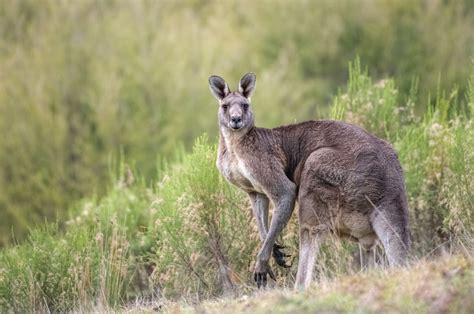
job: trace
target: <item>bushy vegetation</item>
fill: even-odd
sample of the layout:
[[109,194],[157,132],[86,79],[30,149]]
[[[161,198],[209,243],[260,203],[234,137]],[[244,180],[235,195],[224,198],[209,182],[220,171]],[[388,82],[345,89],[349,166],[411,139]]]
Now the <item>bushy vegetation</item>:
[[139,261],[134,258],[139,255],[136,246],[138,242],[128,239],[138,235],[147,222],[144,209],[151,202],[144,185],[135,184],[133,188],[130,186],[132,179],[128,171],[101,201],[87,200],[77,209],[77,215],[67,222],[67,231],[59,232],[57,223],[33,230],[25,243],[0,252],[0,308],[4,311],[8,309],[23,312],[64,312],[72,309],[86,311],[93,307],[102,308],[121,304],[129,291],[131,276],[139,267]]
[[92,227],[70,228],[64,235],[58,235],[56,227],[48,227],[36,230],[31,233],[27,244],[13,248],[0,255],[1,268],[0,279],[0,307],[2,311],[11,310],[18,312],[62,312],[70,310],[88,310],[94,305],[100,306],[104,305],[111,306],[118,305],[124,293],[126,286],[125,280],[129,265],[127,243],[122,235],[117,232],[118,228],[112,228],[112,233],[105,235],[98,228]]
[[[179,149],[172,164],[161,163],[155,183],[151,184],[122,164],[107,194],[100,198],[85,199],[77,206],[62,233],[56,226],[34,229],[25,243],[0,251],[0,306],[2,310],[43,311],[92,310],[121,307],[134,300],[184,299],[193,302],[216,296],[245,294],[255,289],[251,273],[258,248],[258,239],[249,204],[244,194],[230,185],[219,175],[215,166],[216,150],[215,140],[202,136],[196,140],[191,154]],[[459,100],[466,97],[455,90],[446,94],[439,91],[423,116],[415,115],[417,93],[414,85],[409,97],[402,96],[393,79],[372,80],[357,60],[350,66],[348,87],[339,92],[331,107],[333,117],[353,122],[390,141],[398,152],[405,173],[409,200],[414,260],[457,251],[472,256],[474,227],[473,218],[473,197],[474,156],[473,152],[474,128],[472,121],[474,87],[472,79],[465,103]],[[327,242],[318,261],[318,280],[327,280],[346,274],[354,274],[360,271],[357,246],[334,239]],[[297,217],[293,217],[281,240],[287,246],[286,251],[293,254],[293,267],[283,270],[275,266],[279,286],[291,287],[296,270],[297,240]]]
[[[43,220],[64,222],[68,208],[83,197],[92,195],[103,196],[108,182],[108,162],[122,152],[126,159],[135,161],[135,167],[146,180],[156,179],[156,156],[172,157],[177,142],[182,142],[189,150],[195,138],[205,132],[212,138],[216,135],[215,119],[215,104],[207,89],[207,76],[218,73],[235,83],[246,70],[258,73],[258,91],[254,98],[259,125],[268,126],[326,116],[331,97],[347,79],[347,63],[359,54],[376,80],[389,76],[397,87],[397,105],[411,94],[413,79],[418,78],[418,99],[412,99],[415,112],[422,115],[427,105],[449,103],[449,111],[463,101],[462,97],[434,97],[437,92],[458,86],[458,95],[464,95],[474,48],[474,7],[471,1],[377,1],[344,0],[302,1],[267,0],[261,1],[95,1],[17,0],[0,2],[0,171],[0,246],[11,242],[12,229],[17,239],[22,240],[30,227]],[[444,155],[463,156],[464,152],[429,145],[431,138],[439,145],[448,133],[456,140],[462,142],[461,125],[453,126],[443,115],[415,123],[419,129],[404,133],[402,137],[419,136],[426,147],[416,157],[424,166],[415,168],[416,175],[424,176],[431,166],[443,167],[446,160],[429,160],[425,157],[437,150]],[[439,186],[439,178],[426,176],[427,183],[416,185],[411,177],[408,184],[420,194],[442,190],[447,197],[451,186]],[[434,219],[445,219],[441,212],[454,204],[438,205]],[[431,133],[421,134],[428,123],[436,125]],[[410,121],[392,121],[390,136],[398,136],[392,131],[398,124]],[[408,150],[400,153],[408,158],[419,153]],[[378,119],[391,114],[379,111]],[[453,202],[464,202],[460,193]],[[363,114],[354,113],[354,118],[362,119]],[[387,132],[374,125],[383,134]],[[441,176],[451,175],[443,171]]]

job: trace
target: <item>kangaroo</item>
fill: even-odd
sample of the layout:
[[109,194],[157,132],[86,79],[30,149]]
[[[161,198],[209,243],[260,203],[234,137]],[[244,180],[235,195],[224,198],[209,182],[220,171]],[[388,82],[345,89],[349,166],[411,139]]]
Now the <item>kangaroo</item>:
[[[255,127],[251,104],[251,98],[256,86],[256,74],[248,73],[241,78],[237,91],[232,92],[224,79],[218,76],[209,76],[209,84],[211,92],[219,102],[218,118],[220,135],[218,148],[217,167],[226,180],[248,193],[262,243],[255,262],[254,279],[258,287],[266,286],[268,274],[275,281],[274,274],[268,263],[272,254],[279,266],[287,267],[281,245],[277,244],[276,240],[292,214],[296,201],[299,205],[299,257],[295,288],[304,289],[311,283],[313,270],[320,245],[330,233],[357,241],[366,247],[371,247],[378,238],[383,245],[390,266],[402,265],[406,261],[410,244],[408,225],[408,213],[403,174],[396,152],[388,143],[351,124],[338,121],[310,121],[270,129]],[[273,212],[269,228],[268,223],[269,202],[273,203]]]

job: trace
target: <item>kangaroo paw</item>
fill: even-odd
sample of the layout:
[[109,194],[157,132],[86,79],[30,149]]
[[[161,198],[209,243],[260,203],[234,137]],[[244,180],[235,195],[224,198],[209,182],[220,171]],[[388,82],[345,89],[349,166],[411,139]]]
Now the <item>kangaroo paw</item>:
[[281,251],[281,249],[284,249],[285,247],[276,243],[273,246],[273,256],[276,262],[280,267],[289,268],[293,265],[290,264],[289,266],[286,262],[285,257],[289,257],[292,255],[288,254],[287,254]]
[[254,273],[254,279],[259,289],[262,287],[265,288],[267,284],[267,275],[269,275],[271,279],[276,280],[275,276],[268,263],[269,262],[257,262]]

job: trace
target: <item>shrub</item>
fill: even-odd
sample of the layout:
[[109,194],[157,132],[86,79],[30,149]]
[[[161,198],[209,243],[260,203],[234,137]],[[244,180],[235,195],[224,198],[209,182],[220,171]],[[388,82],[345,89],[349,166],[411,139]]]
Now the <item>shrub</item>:
[[179,164],[168,169],[157,190],[158,199],[153,205],[156,212],[153,232],[158,239],[154,248],[155,253],[153,260],[156,266],[154,273],[154,282],[160,287],[163,294],[169,296],[191,296],[206,297],[235,292],[238,287],[243,288],[249,281],[248,271],[257,248],[257,239],[249,204],[245,195],[235,188],[230,186],[219,174],[215,166],[216,154],[216,146],[208,143],[207,137],[201,137],[196,141],[192,153],[184,156]]
[[127,242],[115,227],[111,234],[104,234],[97,228],[91,227],[72,227],[63,235],[58,234],[57,224],[34,230],[29,237],[27,243],[17,247],[2,251],[0,255],[0,307],[2,311],[41,312],[61,312],[75,310],[89,310],[95,305],[117,305],[121,302],[124,295],[125,281],[129,264]]

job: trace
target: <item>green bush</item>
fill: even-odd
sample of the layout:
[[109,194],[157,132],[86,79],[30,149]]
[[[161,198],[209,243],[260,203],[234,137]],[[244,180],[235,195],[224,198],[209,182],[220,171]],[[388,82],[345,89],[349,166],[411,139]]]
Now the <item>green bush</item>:
[[132,297],[136,296],[137,291],[148,281],[141,276],[146,266],[146,254],[150,249],[152,243],[144,236],[149,218],[149,206],[155,194],[140,180],[136,180],[128,167],[120,165],[121,176],[112,176],[114,184],[109,189],[107,195],[99,199],[93,198],[84,200],[72,211],[73,215],[65,223],[65,232],[61,231],[57,224],[38,227],[32,230],[25,243],[0,251],[0,311],[14,310],[24,312],[62,312],[75,310],[86,311],[97,311],[122,304]]
[[98,229],[93,227],[72,227],[63,235],[58,234],[57,226],[49,226],[45,228],[34,230],[30,235],[26,244],[0,252],[0,309],[19,312],[61,312],[75,310],[89,310],[96,305],[116,306],[121,302],[124,292],[126,275],[129,264],[127,242],[115,227],[111,234],[105,235]]
[[158,239],[154,248],[153,262],[156,266],[154,274],[155,284],[160,287],[163,294],[169,296],[193,296],[206,297],[235,292],[237,288],[249,283],[248,271],[257,249],[257,236],[252,220],[249,202],[243,193],[229,185],[220,175],[215,167],[216,153],[216,146],[209,144],[206,137],[201,137],[196,141],[192,153],[184,156],[180,163],[170,169],[160,183],[157,192],[159,198],[154,204],[156,221],[153,231]]

